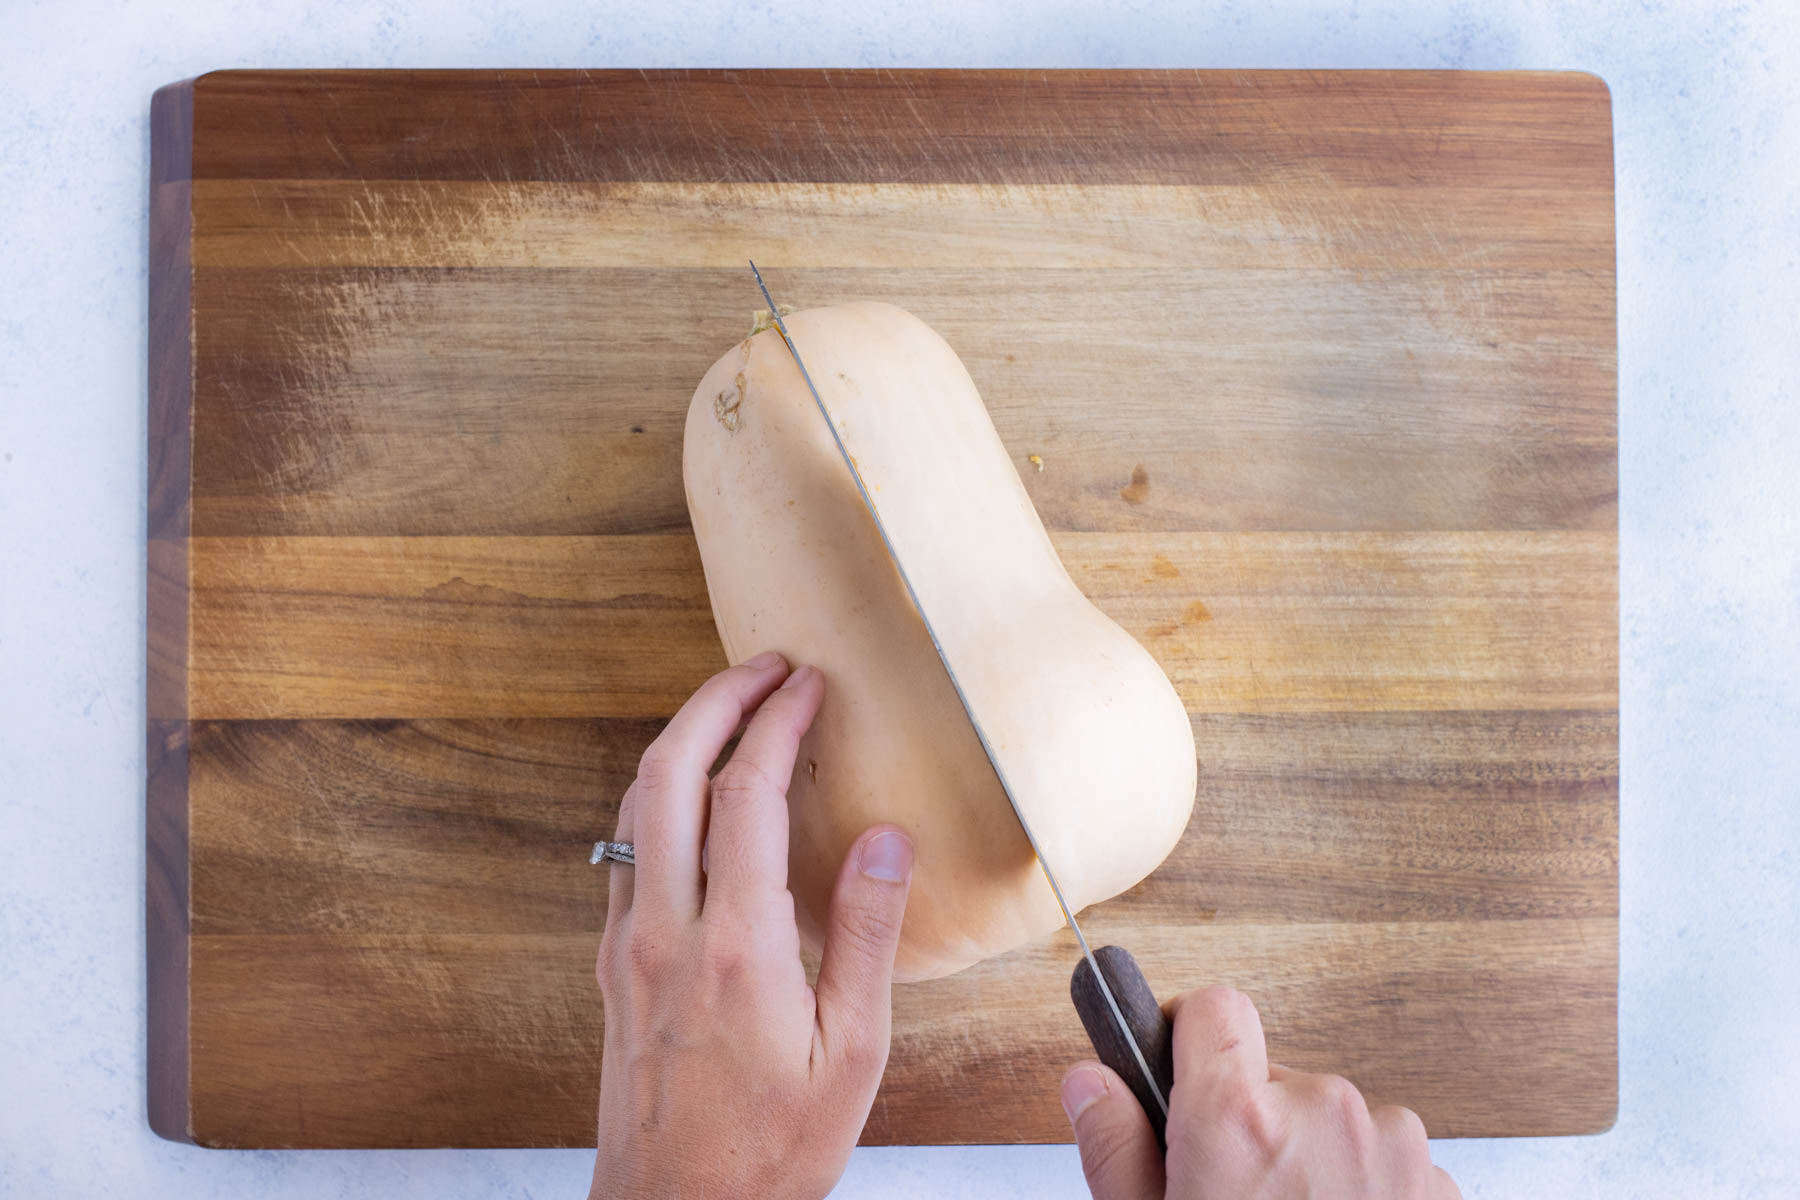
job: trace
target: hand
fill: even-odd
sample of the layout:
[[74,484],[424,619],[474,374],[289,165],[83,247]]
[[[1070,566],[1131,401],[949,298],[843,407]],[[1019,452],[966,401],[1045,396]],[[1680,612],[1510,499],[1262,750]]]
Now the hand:
[[1357,1089],[1342,1077],[1304,1074],[1269,1063],[1258,1011],[1244,994],[1217,986],[1188,993],[1171,1003],[1175,1076],[1170,1102],[1166,1162],[1144,1113],[1120,1077],[1098,1062],[1078,1062],[1063,1078],[1062,1097],[1076,1134],[1084,1172],[1095,1200],[1219,1197],[1247,1198],[1350,1197],[1386,1200],[1460,1200],[1460,1192],[1447,1173],[1431,1164],[1424,1125],[1411,1110],[1392,1106],[1369,1110]]
[[[891,973],[911,875],[912,843],[897,827],[876,826],[853,844],[835,885],[816,989],[807,984],[787,875],[788,823],[785,795],[799,743],[820,706],[825,681],[812,667],[789,672],[780,656],[769,652],[715,676],[697,691],[643,755],[636,780],[622,802],[616,839],[636,843],[636,866],[611,867],[608,917],[596,967],[606,1010],[594,1197],[819,1197],[835,1184],[866,1120],[889,1053]],[[706,773],[741,722],[748,723],[731,759],[710,782]]]

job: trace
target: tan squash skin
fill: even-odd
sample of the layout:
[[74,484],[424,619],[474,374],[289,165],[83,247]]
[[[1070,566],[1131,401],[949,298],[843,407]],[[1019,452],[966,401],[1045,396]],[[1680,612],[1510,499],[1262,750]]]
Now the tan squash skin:
[[[790,885],[808,942],[815,945],[836,873],[852,840],[872,823],[894,821],[913,835],[917,863],[896,972],[904,980],[942,976],[1056,930],[1062,917],[831,437],[778,333],[764,330],[730,350],[704,376],[688,412],[683,481],[717,626],[732,663],[770,648],[824,671],[828,692],[790,781]],[[1126,890],[1154,869],[1178,841],[1193,806],[1197,767],[1189,720],[1175,691],[1149,654],[1085,598],[1064,571],[968,373],[950,346],[923,322],[893,305],[858,301],[784,318],[861,471],[920,598],[1070,901],[1078,909]]]

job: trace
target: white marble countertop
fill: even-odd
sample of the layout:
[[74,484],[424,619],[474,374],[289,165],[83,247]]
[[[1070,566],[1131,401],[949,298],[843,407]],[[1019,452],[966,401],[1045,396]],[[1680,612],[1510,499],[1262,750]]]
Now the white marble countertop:
[[[1613,1132],[1593,1138],[1436,1143],[1434,1153],[1472,1196],[1800,1196],[1800,700],[1800,275],[1800,7],[1778,0],[1731,8],[1677,0],[1573,6],[1538,0],[1428,6],[1401,0],[1193,5],[1176,0],[1039,4],[680,0],[633,7],[574,0],[138,4],[0,1],[0,656],[0,1196],[565,1197],[584,1195],[592,1154],[577,1151],[215,1152],[160,1141],[146,1127],[142,893],[147,111],[155,86],[218,67],[846,65],[1585,68],[1611,83],[1616,134],[1621,454],[1621,849],[1620,1116]],[[1070,1147],[859,1150],[839,1196],[1085,1196]]]

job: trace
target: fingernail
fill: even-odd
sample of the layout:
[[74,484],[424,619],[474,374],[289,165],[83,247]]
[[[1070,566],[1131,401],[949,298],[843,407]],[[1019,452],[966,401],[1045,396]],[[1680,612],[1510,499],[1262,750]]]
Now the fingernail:
[[760,671],[769,669],[782,662],[782,656],[777,652],[771,650],[763,652],[745,661],[744,666]]
[[904,881],[910,872],[913,859],[913,848],[909,838],[899,832],[885,831],[869,839],[863,844],[858,857],[858,869],[867,877],[890,882]]
[[1061,1090],[1061,1098],[1068,1118],[1073,1125],[1087,1108],[1106,1095],[1108,1088],[1105,1078],[1099,1071],[1091,1067],[1080,1067],[1070,1072],[1063,1082]]
[[809,666],[802,666],[790,674],[781,685],[782,689],[796,687],[810,677],[814,669]]

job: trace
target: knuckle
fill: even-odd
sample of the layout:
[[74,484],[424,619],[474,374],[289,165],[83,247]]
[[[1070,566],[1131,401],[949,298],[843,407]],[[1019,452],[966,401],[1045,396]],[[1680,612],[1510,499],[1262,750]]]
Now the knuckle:
[[777,791],[768,775],[755,763],[734,758],[718,772],[711,785],[711,797],[714,805],[721,807],[741,807],[755,805],[773,791]]
[[802,689],[783,689],[775,692],[763,705],[760,711],[796,736],[803,735],[811,723]]
[[1367,1116],[1367,1109],[1361,1093],[1347,1078],[1337,1075],[1320,1076],[1317,1085],[1319,1102],[1336,1116]]
[[1236,1029],[1256,1014],[1255,1006],[1248,995],[1234,988],[1223,986],[1212,986],[1196,990],[1186,997],[1181,1006],[1184,1011],[1191,1011],[1208,1023],[1226,1029]]
[[654,793],[666,787],[675,773],[675,765],[671,752],[659,742],[653,742],[644,752],[639,761],[633,789],[641,794],[645,792]]
[[1248,994],[1233,987],[1219,987],[1219,1000],[1222,1010],[1234,1016],[1239,1016],[1256,1012],[1254,1003]]
[[1262,1037],[1259,1017],[1255,1005],[1245,993],[1229,987],[1213,986],[1187,993],[1177,1001],[1174,1013],[1178,1039],[1204,1054],[1233,1054],[1249,1040],[1260,1046]]
[[653,984],[663,981],[672,965],[672,948],[667,940],[656,935],[653,930],[634,928],[624,940],[623,955],[625,968],[632,981],[639,984]]
[[1233,987],[1219,985],[1202,988],[1195,994],[1196,1000],[1205,1010],[1226,1017],[1237,1016],[1255,1008],[1247,994]]
[[1397,1143],[1411,1150],[1425,1153],[1428,1149],[1428,1135],[1422,1119],[1411,1109],[1399,1106],[1385,1106],[1370,1114],[1376,1127]]
[[701,954],[706,976],[712,980],[735,981],[750,973],[753,965],[753,931],[746,926],[733,921],[718,921],[707,924],[701,940]]
[[869,955],[884,955],[898,938],[903,915],[887,906],[865,904],[857,906],[846,914],[840,926],[841,933],[849,942],[852,950]]
[[1373,1144],[1375,1130],[1366,1103],[1359,1090],[1344,1077],[1335,1075],[1319,1076],[1314,1086],[1315,1100],[1325,1118],[1336,1132],[1360,1156]]
[[1356,1085],[1343,1076],[1330,1076],[1330,1096],[1334,1104],[1343,1112],[1366,1120],[1369,1115],[1366,1099]]

